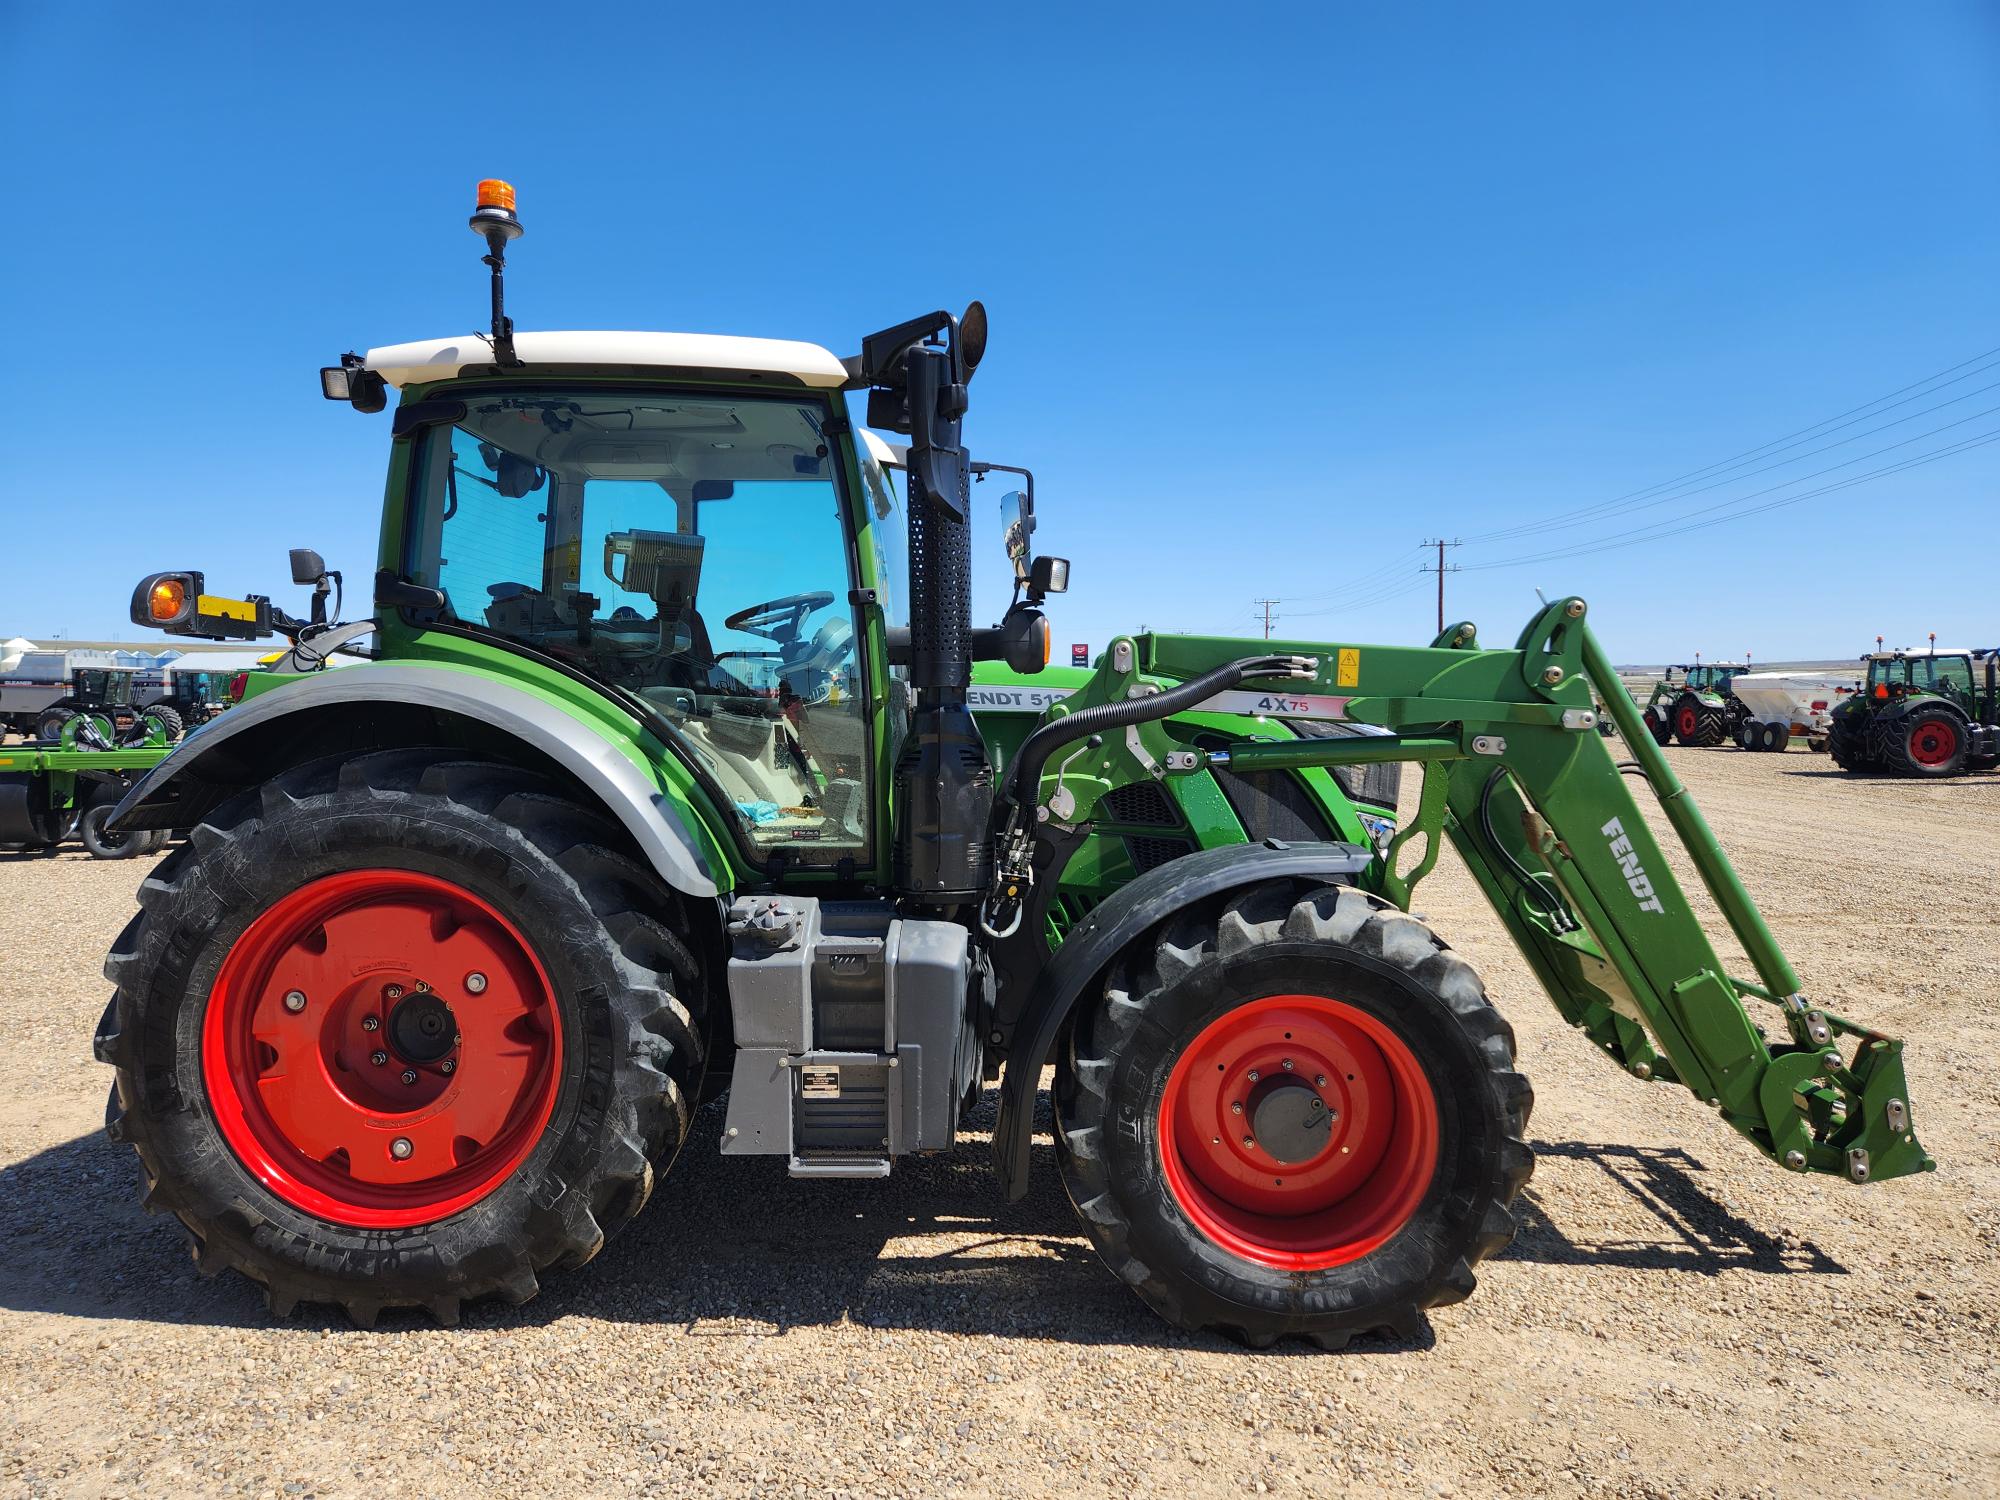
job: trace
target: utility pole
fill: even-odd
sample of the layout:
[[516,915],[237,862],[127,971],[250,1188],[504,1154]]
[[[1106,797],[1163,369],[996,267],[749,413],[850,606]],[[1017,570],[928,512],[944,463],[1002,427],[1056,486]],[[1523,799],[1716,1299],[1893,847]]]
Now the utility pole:
[[1283,601],[1275,598],[1261,598],[1253,600],[1253,604],[1261,607],[1263,614],[1263,637],[1267,640],[1271,638],[1271,629],[1273,621],[1271,607]]
[[1437,591],[1437,633],[1442,634],[1445,620],[1444,607],[1444,574],[1461,570],[1458,565],[1446,565],[1444,560],[1445,548],[1450,547],[1455,548],[1463,544],[1459,539],[1446,539],[1438,538],[1425,540],[1420,545],[1420,549],[1436,548],[1437,560],[1435,565],[1421,567],[1419,572],[1435,572],[1438,580]]

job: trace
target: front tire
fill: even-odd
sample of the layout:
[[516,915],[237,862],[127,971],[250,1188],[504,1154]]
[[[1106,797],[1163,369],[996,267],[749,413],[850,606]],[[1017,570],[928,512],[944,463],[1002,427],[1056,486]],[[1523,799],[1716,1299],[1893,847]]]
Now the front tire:
[[117,990],[99,1028],[97,1054],[117,1069],[107,1129],[137,1149],[150,1206],[181,1219],[204,1273],[232,1267],[262,1285],[276,1315],[303,1301],[336,1302],[365,1327],[384,1306],[419,1306],[448,1323],[466,1300],[493,1294],[525,1302],[543,1272],[584,1264],[645,1202],[686,1136],[703,1062],[697,965],[674,928],[676,901],[650,871],[614,852],[620,840],[605,821],[532,774],[439,751],[390,751],[308,763],[220,807],[141,885],[140,908],[105,964]]
[[1157,1312],[1183,1328],[1216,1330],[1258,1347],[1295,1335],[1335,1349],[1360,1332],[1415,1333],[1426,1308],[1460,1301],[1474,1289],[1473,1267],[1513,1238],[1512,1203],[1532,1169],[1524,1134],[1533,1094],[1514,1066],[1512,1030],[1489,1003],[1475,974],[1421,923],[1359,889],[1269,884],[1183,914],[1111,970],[1099,1001],[1076,1017],[1059,1059],[1055,1095],[1057,1148],[1067,1189],[1101,1258]]

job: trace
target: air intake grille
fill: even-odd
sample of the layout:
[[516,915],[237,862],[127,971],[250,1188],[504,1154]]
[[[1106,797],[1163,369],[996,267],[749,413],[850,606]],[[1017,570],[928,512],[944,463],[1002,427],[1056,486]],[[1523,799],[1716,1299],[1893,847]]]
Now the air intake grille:
[[1143,874],[1193,851],[1192,843],[1184,839],[1145,837],[1131,837],[1124,840],[1128,855],[1137,871]]
[[1100,799],[1096,806],[1097,817],[1103,821],[1124,825],[1148,827],[1178,827],[1181,821],[1163,789],[1154,781],[1132,783],[1115,788]]

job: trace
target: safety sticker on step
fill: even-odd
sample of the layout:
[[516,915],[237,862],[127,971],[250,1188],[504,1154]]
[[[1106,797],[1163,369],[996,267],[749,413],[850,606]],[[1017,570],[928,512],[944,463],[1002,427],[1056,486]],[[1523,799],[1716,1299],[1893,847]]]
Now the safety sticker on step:
[[1218,692],[1200,703],[1191,711],[1294,719],[1345,720],[1350,697],[1244,690]]

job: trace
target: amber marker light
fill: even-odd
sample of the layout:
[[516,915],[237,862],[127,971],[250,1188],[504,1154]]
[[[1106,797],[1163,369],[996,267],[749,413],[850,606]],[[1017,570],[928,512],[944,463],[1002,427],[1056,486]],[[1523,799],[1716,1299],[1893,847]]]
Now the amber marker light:
[[153,585],[150,591],[148,609],[153,620],[164,622],[176,620],[184,611],[187,601],[187,588],[182,581],[174,579],[163,579]]
[[476,206],[480,208],[498,208],[511,213],[516,209],[515,190],[511,183],[499,179],[485,179],[478,182],[476,190]]

